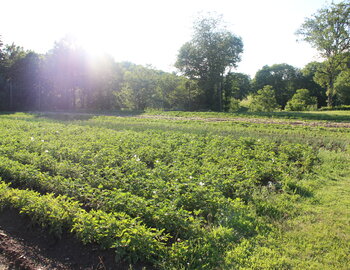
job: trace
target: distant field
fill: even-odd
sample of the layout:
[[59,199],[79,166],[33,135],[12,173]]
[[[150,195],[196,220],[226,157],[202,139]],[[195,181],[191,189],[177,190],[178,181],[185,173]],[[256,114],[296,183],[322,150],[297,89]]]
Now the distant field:
[[[350,136],[350,128],[307,125],[275,124],[264,122],[206,121],[205,118],[246,117],[264,119],[268,117],[308,120],[347,121],[350,117],[350,112],[326,112],[287,113],[247,114],[156,112],[119,117],[88,114],[51,113],[29,114],[0,114],[0,207],[15,209],[58,236],[68,230],[84,243],[97,243],[101,248],[115,250],[117,263],[123,261],[133,264],[140,262],[158,269],[343,269],[349,264],[348,225],[348,198],[350,173],[348,169]],[[293,231],[293,226],[306,228],[303,232]],[[331,198],[336,198],[342,203],[331,205]],[[328,233],[335,233],[333,238],[324,237]],[[310,219],[315,219],[314,227],[308,223]],[[330,259],[337,253],[336,263]],[[332,223],[331,232],[325,231]],[[319,211],[309,215],[312,209]],[[343,193],[338,195],[340,186]]]
[[229,118],[241,117],[256,118],[270,118],[281,119],[314,120],[318,120],[342,122],[350,122],[350,110],[346,111],[320,111],[298,112],[283,112],[261,113],[254,113],[250,112],[240,113],[229,113],[207,112],[191,112],[169,111],[165,112],[161,111],[148,112],[147,114],[151,114],[171,116],[184,117],[206,117]]

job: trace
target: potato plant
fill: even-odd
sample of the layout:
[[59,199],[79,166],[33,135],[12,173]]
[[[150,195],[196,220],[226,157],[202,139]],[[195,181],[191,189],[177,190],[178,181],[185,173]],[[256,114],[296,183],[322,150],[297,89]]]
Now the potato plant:
[[[104,126],[104,119],[93,119],[91,123],[75,122],[43,121],[27,116],[19,119],[4,116],[0,116],[0,175],[3,181],[0,187],[0,201],[3,206],[12,207],[29,216],[40,225],[45,226],[59,236],[63,230],[71,231],[85,243],[96,242],[103,248],[114,248],[119,259],[128,259],[133,262],[140,260],[153,263],[156,267],[166,269],[212,269],[223,262],[226,252],[242,240],[269,229],[269,220],[283,216],[284,212],[289,210],[288,204],[278,203],[280,199],[287,200],[298,195],[298,184],[317,162],[317,154],[311,146],[256,138],[245,138],[207,132],[203,133],[153,129],[146,126],[143,131],[126,128],[127,120],[114,119],[121,125],[119,129]],[[135,121],[130,119],[131,127]]]

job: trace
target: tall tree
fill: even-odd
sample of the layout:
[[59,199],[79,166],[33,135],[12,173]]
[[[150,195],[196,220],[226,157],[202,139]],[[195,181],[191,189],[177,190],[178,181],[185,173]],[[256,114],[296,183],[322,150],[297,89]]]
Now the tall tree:
[[223,92],[224,90],[223,106],[226,111],[229,109],[232,98],[236,100],[241,100],[248,96],[248,95],[252,90],[251,84],[251,80],[249,76],[245,74],[241,73],[230,72],[225,76],[224,81]]
[[4,101],[2,105],[6,109],[13,110],[15,101],[14,97],[16,89],[14,87],[16,75],[19,71],[20,66],[17,64],[20,59],[24,58],[27,53],[22,47],[18,46],[14,44],[6,45],[2,51],[3,56],[2,57],[0,68],[0,72],[5,82],[5,86],[0,90],[2,91],[1,95]]
[[6,84],[5,77],[2,71],[3,71],[3,51],[2,49],[3,45],[2,38],[0,35],[0,109],[4,109],[5,107],[5,98],[6,94],[4,88],[5,90]]
[[321,67],[323,63],[317,62],[310,62],[301,70],[302,76],[299,88],[303,89],[301,88],[307,89],[310,91],[310,95],[316,97],[318,106],[325,106],[327,103],[326,88],[321,86],[320,84],[316,82],[317,80],[318,71]]
[[51,101],[47,104],[52,108],[74,110],[77,104],[77,99],[79,99],[80,90],[84,90],[82,86],[83,79],[86,75],[86,68],[87,64],[85,51],[79,46],[77,44],[74,38],[68,36],[56,42],[54,48],[47,54],[45,66],[46,78],[51,86],[51,92],[48,98]]
[[145,110],[147,108],[162,108],[162,99],[157,90],[157,83],[159,75],[157,71],[153,69],[140,66],[136,66],[125,73],[124,83],[120,92],[116,92],[115,94],[120,107],[122,107],[134,110],[141,111]]
[[334,85],[335,88],[337,93],[337,99],[341,104],[350,105],[350,69],[349,69],[342,71],[337,78]]
[[243,99],[251,92],[251,80],[249,76],[249,75],[243,73],[229,72],[225,77],[224,84],[224,88],[225,96],[229,97],[233,97],[233,98],[242,100]]
[[2,37],[0,34],[0,64],[1,66],[1,62],[3,58],[2,46],[3,47]]
[[17,60],[14,64],[15,73],[13,75],[13,109],[19,110],[36,109],[40,109],[40,103],[39,105],[40,98],[39,94],[40,89],[39,80],[41,64],[41,56],[33,52],[28,52],[25,56]]
[[123,63],[116,63],[113,58],[109,55],[104,55],[94,59],[89,63],[88,68],[87,76],[84,81],[83,92],[84,108],[86,107],[101,110],[111,110],[118,107],[115,101],[115,92],[120,91],[123,83],[125,72]]
[[318,71],[319,75],[318,76],[320,82],[327,87],[327,100],[328,106],[333,106],[334,102],[334,98],[336,94],[334,84],[339,71],[346,63],[350,48],[350,1],[347,0],[337,4],[333,3],[328,6],[320,10],[309,18],[307,18],[298,31],[297,34],[319,51],[320,54],[325,60],[322,66]]
[[193,79],[197,79],[200,87],[204,90],[204,107],[208,109],[217,110],[222,110],[222,95],[223,79],[225,72],[231,68],[235,67],[240,60],[240,56],[243,51],[243,44],[241,39],[232,33],[224,26],[220,17],[204,17],[197,20],[194,24],[194,34],[192,40],[184,44],[180,49],[175,66],[185,75]]

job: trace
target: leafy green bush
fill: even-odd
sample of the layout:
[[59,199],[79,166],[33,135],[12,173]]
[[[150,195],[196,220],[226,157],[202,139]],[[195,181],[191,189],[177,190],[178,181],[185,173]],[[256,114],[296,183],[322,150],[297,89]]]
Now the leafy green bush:
[[249,105],[249,110],[252,112],[271,112],[276,110],[280,107],[278,105],[275,97],[275,93],[271,85],[267,85],[263,87],[263,89],[258,90],[257,93],[252,96],[252,99],[250,104]]
[[287,104],[285,108],[286,111],[307,111],[316,110],[317,108],[317,98],[310,95],[310,94],[309,90],[305,89],[298,89],[291,99],[287,102]]
[[236,112],[240,110],[241,108],[240,104],[240,100],[234,98],[230,98],[229,106],[229,110],[227,111],[232,112]]

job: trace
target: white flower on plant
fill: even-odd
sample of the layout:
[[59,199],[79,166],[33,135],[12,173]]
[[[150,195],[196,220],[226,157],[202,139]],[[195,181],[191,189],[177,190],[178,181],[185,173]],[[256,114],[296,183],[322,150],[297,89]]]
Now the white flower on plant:
[[42,138],[41,142],[45,142]]
[[46,153],[47,153],[50,151],[48,150],[43,151]]
[[193,179],[193,176],[189,176],[190,179]]
[[202,186],[206,185],[202,182],[199,182],[200,187],[201,186]]
[[34,137],[30,137],[31,141],[34,141]]

